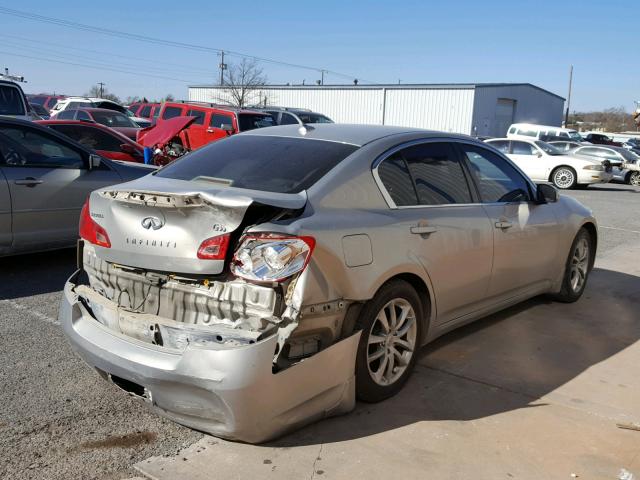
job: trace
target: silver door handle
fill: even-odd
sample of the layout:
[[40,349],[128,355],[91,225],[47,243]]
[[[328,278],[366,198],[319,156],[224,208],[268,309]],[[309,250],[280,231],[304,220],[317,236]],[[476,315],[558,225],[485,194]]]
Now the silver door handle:
[[215,132],[214,130],[210,128],[211,129],[207,129],[206,132],[209,133],[215,133]]
[[506,221],[499,221],[495,223],[495,226],[496,228],[505,229],[511,228],[513,226],[512,222]]
[[33,187],[37,185],[41,184],[44,182],[42,180],[38,180],[34,178],[27,178],[23,179],[16,180],[13,182],[17,185],[23,185],[31,187]]
[[410,230],[412,234],[418,234],[422,235],[429,234],[437,232],[437,228],[436,227],[426,226],[411,226]]

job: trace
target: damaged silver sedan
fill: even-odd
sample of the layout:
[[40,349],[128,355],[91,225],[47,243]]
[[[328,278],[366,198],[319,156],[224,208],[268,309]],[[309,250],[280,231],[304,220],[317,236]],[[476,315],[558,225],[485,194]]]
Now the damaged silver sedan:
[[285,126],[252,131],[214,143],[138,180],[93,192],[83,209],[80,225],[79,269],[66,284],[59,316],[67,337],[78,354],[106,379],[149,404],[157,412],[180,423],[221,437],[259,443],[322,417],[349,412],[358,398],[374,403],[400,391],[415,364],[419,347],[449,330],[539,294],[549,293],[565,303],[580,298],[594,261],[597,238],[596,222],[590,212],[575,200],[561,196],[549,185],[536,185],[496,149],[467,137],[399,127],[331,125]]

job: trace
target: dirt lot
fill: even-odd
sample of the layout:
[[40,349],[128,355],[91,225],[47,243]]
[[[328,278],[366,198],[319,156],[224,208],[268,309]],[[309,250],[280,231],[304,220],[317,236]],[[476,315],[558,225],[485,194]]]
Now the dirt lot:
[[376,405],[360,404],[352,414],[318,423],[268,445],[253,446],[228,442],[205,436],[156,417],[100,379],[74,356],[63,337],[55,319],[62,286],[76,259],[70,251],[0,259],[3,283],[0,287],[0,401],[0,478],[22,479],[123,478],[144,474],[156,479],[267,478],[399,478],[548,479],[556,478],[615,479],[628,471],[640,476],[640,432],[616,426],[640,422],[640,214],[640,190],[625,186],[605,186],[569,193],[593,208],[601,224],[598,260],[583,300],[568,306],[535,299],[449,334],[423,350],[419,364],[407,387],[395,398]]

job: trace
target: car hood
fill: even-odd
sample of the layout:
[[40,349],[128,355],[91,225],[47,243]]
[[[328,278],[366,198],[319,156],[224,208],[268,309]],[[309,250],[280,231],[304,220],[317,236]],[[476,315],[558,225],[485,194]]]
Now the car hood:
[[175,117],[170,119],[158,121],[155,125],[146,128],[139,131],[138,138],[138,143],[145,147],[163,146],[195,121],[197,117],[188,116],[186,117]]

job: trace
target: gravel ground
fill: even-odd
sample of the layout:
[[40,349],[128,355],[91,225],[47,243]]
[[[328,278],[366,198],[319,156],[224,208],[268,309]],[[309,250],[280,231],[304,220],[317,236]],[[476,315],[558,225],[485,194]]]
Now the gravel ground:
[[[170,455],[200,439],[203,435],[152,415],[140,404],[102,380],[75,356],[64,339],[56,319],[58,304],[64,282],[74,269],[75,252],[71,250],[0,259],[1,280],[0,289],[0,440],[0,479],[120,479],[135,475],[131,465],[150,456]],[[626,243],[640,239],[640,189],[622,185],[606,185],[568,193],[593,209],[600,224],[599,257]]]

